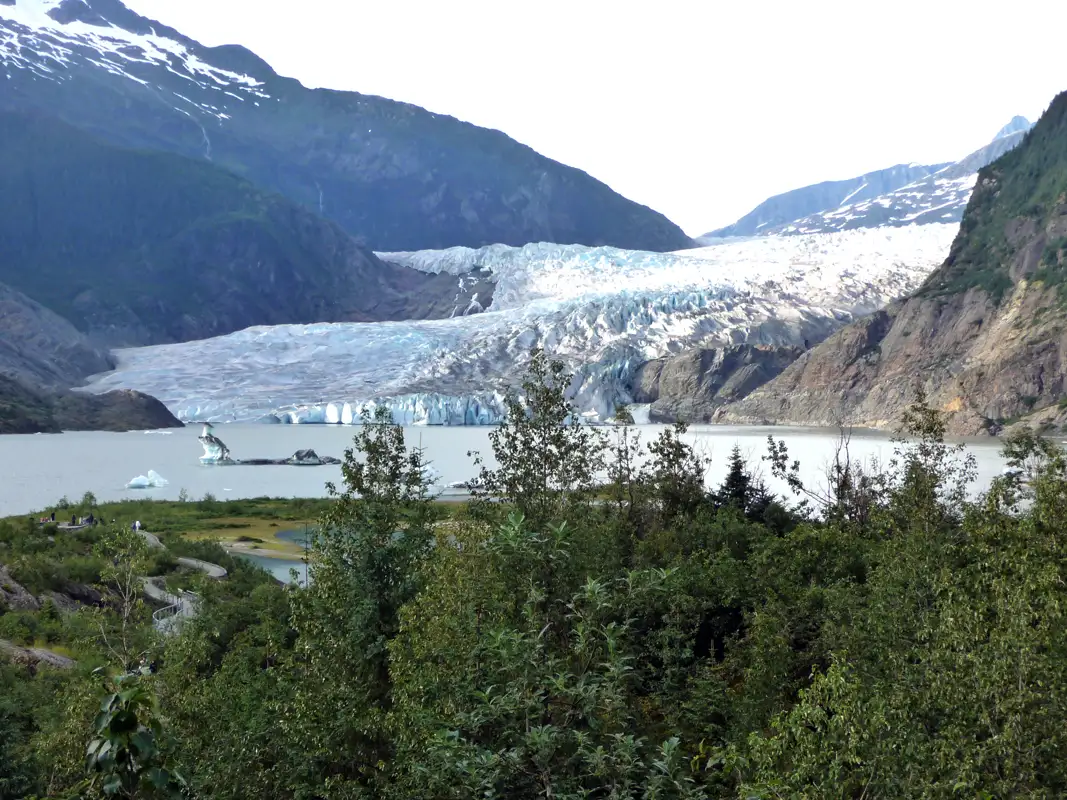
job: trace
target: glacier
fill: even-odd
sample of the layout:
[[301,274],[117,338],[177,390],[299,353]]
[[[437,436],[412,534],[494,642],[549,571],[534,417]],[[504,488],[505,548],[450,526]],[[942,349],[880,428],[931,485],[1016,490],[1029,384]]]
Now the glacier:
[[538,346],[573,370],[570,394],[586,421],[609,421],[617,404],[631,403],[630,381],[642,363],[694,346],[708,347],[742,343],[797,346],[820,340],[848,322],[914,290],[945,257],[959,225],[929,224],[895,228],[868,228],[829,233],[730,240],[694,250],[660,253],[546,243],[380,254],[381,258],[429,272],[464,273],[475,267],[487,268],[497,286],[491,304],[481,313],[442,320],[261,326],[206,340],[116,351],[117,369],[94,378],[84,390],[100,393],[123,387],[155,395],[182,421],[359,424],[361,412],[386,407],[398,423],[413,425],[490,425],[504,418],[506,393],[520,381],[533,348]]

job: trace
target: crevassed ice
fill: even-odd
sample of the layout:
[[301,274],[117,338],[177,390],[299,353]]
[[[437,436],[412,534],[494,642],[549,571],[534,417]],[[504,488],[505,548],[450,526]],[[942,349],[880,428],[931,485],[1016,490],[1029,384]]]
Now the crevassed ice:
[[489,424],[502,419],[504,391],[518,381],[535,346],[566,362],[575,373],[571,390],[577,406],[590,420],[610,418],[617,403],[629,403],[633,373],[644,362],[688,347],[745,343],[799,345],[824,337],[845,323],[915,289],[947,253],[958,225],[935,224],[894,229],[865,229],[820,235],[757,238],[666,254],[554,244],[382,254],[384,258],[431,272],[461,273],[476,265],[490,269],[498,283],[493,303],[486,313],[444,320],[371,323],[333,323],[255,327],[209,340],[118,351],[119,368],[92,381],[90,392],[132,387],[155,395],[183,420],[356,423],[363,408],[388,407],[397,421],[408,424]]

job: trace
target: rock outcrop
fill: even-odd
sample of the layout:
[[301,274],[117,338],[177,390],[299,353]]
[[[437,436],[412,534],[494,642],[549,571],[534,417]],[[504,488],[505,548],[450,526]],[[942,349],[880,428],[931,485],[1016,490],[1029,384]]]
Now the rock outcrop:
[[94,344],[65,319],[21,293],[0,283],[0,372],[25,382],[42,386],[67,387],[90,375],[112,369],[115,364],[108,353]]
[[40,601],[13,579],[6,566],[0,564],[0,613],[7,611],[38,611],[41,607]]
[[1013,425],[1063,426],[1067,395],[1067,94],[1059,95],[1019,148],[982,170],[949,257],[914,296],[844,328],[804,354],[776,378],[742,399],[716,411],[715,421],[878,427],[894,427],[921,389],[932,404],[947,414],[950,433],[961,435],[993,434]]
[[70,669],[77,665],[75,661],[68,657],[44,648],[30,647],[22,647],[4,640],[0,640],[0,655],[4,655],[14,663],[23,665],[35,672],[39,667],[44,666],[61,669]]
[[725,404],[743,397],[779,374],[803,352],[801,348],[754,345],[738,345],[720,348],[700,349],[646,363],[637,372],[632,393],[635,403],[650,403],[650,420],[655,421],[683,421],[696,422],[710,420],[716,409]]
[[33,387],[0,374],[0,434],[15,433],[53,433],[84,430],[124,431],[183,427],[182,423],[168,411],[163,404],[151,396],[132,390],[117,390],[98,395],[94,395],[64,390],[44,390]]

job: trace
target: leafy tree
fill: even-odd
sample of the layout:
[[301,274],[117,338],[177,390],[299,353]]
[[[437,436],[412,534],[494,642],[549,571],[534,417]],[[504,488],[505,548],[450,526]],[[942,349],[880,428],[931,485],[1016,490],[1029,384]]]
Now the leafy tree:
[[293,594],[293,616],[301,674],[295,694],[295,736],[307,759],[305,770],[327,776],[341,794],[374,784],[391,748],[382,723],[391,699],[391,676],[386,644],[398,633],[400,608],[415,596],[420,586],[420,564],[434,543],[434,525],[437,514],[427,487],[426,464],[420,449],[406,449],[403,428],[392,423],[383,408],[373,417],[365,415],[353,448],[346,450],[342,465],[344,488],[328,487],[335,500],[320,520],[311,555],[311,586]]
[[686,423],[680,422],[662,431],[648,447],[650,458],[642,470],[642,479],[650,489],[652,500],[660,515],[660,525],[669,527],[687,515],[692,515],[706,500],[705,478],[707,462],[696,454],[692,447],[683,441],[682,437],[688,430]]
[[402,632],[392,646],[397,669],[397,719],[405,724],[399,761],[401,794],[416,792],[435,797],[636,797],[703,798],[693,779],[678,738],[655,742],[642,735],[635,668],[639,658],[632,609],[667,589],[668,573],[647,570],[608,580],[589,579],[572,595],[561,598],[552,578],[573,555],[561,530],[538,534],[516,516],[486,539],[476,534],[441,553],[424,593],[405,611]]
[[507,420],[489,434],[496,466],[490,469],[476,453],[475,464],[481,467],[474,496],[482,501],[482,511],[488,501],[501,500],[518,510],[534,526],[563,522],[574,506],[588,500],[597,488],[598,476],[604,467],[605,439],[598,430],[583,425],[565,393],[572,379],[561,362],[549,360],[542,350],[532,352],[528,374],[523,380],[521,393],[510,392],[506,399]]
[[142,599],[144,576],[149,573],[150,565],[147,543],[141,535],[125,526],[113,525],[108,527],[93,550],[104,562],[101,572],[101,587],[109,601],[98,613],[98,629],[100,640],[116,668],[124,672],[134,669],[152,641],[144,628],[150,617]]
[[101,710],[94,723],[94,736],[87,751],[87,767],[90,774],[89,789],[98,791],[105,797],[130,798],[179,797],[185,784],[184,777],[170,768],[168,755],[163,744],[163,728],[160,720],[156,698],[149,687],[150,673],[146,667],[112,678],[113,690],[101,703]]
[[618,424],[627,425],[634,425],[634,420],[633,415],[625,405],[615,405],[614,418]]

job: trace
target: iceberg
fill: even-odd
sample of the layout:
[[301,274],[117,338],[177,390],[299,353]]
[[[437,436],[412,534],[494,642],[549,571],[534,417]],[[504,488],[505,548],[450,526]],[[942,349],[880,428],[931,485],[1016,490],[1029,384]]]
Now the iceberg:
[[689,348],[743,344],[801,347],[824,338],[852,320],[914,290],[947,255],[958,225],[931,224],[892,229],[869,228],[822,234],[725,240],[710,246],[674,253],[655,253],[575,245],[539,244],[380,254],[384,259],[429,272],[462,274],[477,266],[488,271],[496,283],[492,301],[483,313],[436,320],[260,326],[205,340],[116,351],[117,370],[96,377],[86,390],[99,394],[115,389],[137,389],[161,398],[176,417],[186,422],[263,421],[297,424],[359,424],[361,415],[385,407],[394,421],[406,425],[493,425],[505,419],[505,394],[519,386],[534,346],[562,361],[574,375],[569,394],[585,420],[598,423],[610,420],[617,405],[633,403],[633,378],[642,363]]
[[224,466],[239,465],[249,466],[264,465],[315,466],[330,465],[338,465],[342,462],[335,457],[320,456],[312,449],[297,450],[291,457],[280,459],[234,459],[225,443],[214,434],[214,426],[210,423],[205,423],[201,434],[198,438],[203,445],[204,451],[199,460],[204,465]]
[[139,475],[130,480],[126,485],[126,489],[143,489],[162,488],[167,486],[169,482],[153,470],[149,470],[147,475]]
[[198,438],[204,447],[204,452],[200,459],[201,464],[233,464],[228,447],[213,433],[213,427],[210,422],[204,424],[202,432]]

